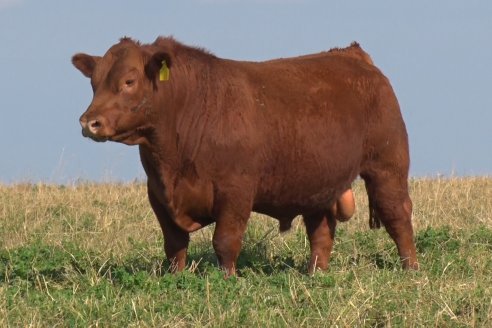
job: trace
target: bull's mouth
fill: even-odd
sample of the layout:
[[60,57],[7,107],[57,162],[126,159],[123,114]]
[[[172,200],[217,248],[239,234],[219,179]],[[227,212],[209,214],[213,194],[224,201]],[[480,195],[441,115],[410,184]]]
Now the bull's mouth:
[[91,139],[96,142],[103,142],[110,141],[122,143],[130,145],[138,144],[142,141],[142,137],[141,133],[146,128],[132,130],[125,132],[119,133],[115,133],[110,135],[106,135],[102,136],[103,135],[92,134],[91,132],[84,129],[82,131],[83,136]]
[[89,131],[86,129],[82,129],[82,134],[83,136],[91,139],[96,142],[104,142],[108,141],[121,142],[135,134],[135,131],[131,131],[120,133],[116,133],[109,135],[102,135],[94,134]]
[[82,134],[84,137],[92,139],[93,141],[100,142],[105,142],[109,140],[109,138],[105,136],[100,136],[93,134],[89,132],[85,129],[82,129]]
[[83,133],[84,137],[90,138],[92,140],[96,142],[104,142],[111,141],[115,142],[133,144],[134,140],[132,139],[138,139],[140,136],[135,132],[137,131],[131,131],[110,136],[101,136],[84,133],[84,130]]

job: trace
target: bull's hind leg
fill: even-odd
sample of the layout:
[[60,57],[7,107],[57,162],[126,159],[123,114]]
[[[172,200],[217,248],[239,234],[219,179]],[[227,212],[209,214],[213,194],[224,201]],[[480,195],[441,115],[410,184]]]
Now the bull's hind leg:
[[366,187],[368,194],[373,225],[380,221],[396,244],[402,263],[404,269],[418,269],[418,265],[411,221],[412,209],[412,203],[409,196],[407,179],[406,175],[394,174],[384,171],[379,172],[374,172],[370,175],[363,174],[362,177],[365,181]]
[[326,215],[317,213],[312,215],[304,215],[303,217],[306,228],[306,230],[310,244],[311,254],[311,258],[308,267],[308,273],[313,274],[317,269],[326,270],[328,267],[329,259],[331,254],[335,232],[336,224],[336,219],[331,215]]

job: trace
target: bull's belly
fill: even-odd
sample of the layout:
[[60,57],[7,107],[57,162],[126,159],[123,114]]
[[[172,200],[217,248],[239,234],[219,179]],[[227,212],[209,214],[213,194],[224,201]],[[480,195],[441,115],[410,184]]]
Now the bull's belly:
[[278,197],[271,201],[262,201],[256,202],[253,206],[253,211],[259,213],[264,214],[279,219],[291,219],[299,215],[305,215],[313,213],[327,213],[336,199],[335,194],[331,191],[322,194],[318,194],[313,197],[302,199],[297,198],[293,199],[286,198],[282,199]]
[[[342,122],[332,122],[325,117],[317,120],[311,119],[297,122],[296,134],[284,140],[271,137],[272,143],[267,146],[262,161],[261,168],[256,190],[253,210],[273,217],[294,216],[301,214],[322,213],[328,211],[336,200],[348,189],[359,174],[361,165],[363,161],[363,143],[362,133],[354,132],[349,120]],[[309,126],[301,126],[302,122],[309,123]]]
[[253,206],[253,211],[271,216],[278,219],[287,218],[292,218],[298,215],[307,215],[317,213],[327,213],[333,204],[340,196],[344,192],[350,188],[351,184],[355,179],[357,175],[355,169],[352,173],[348,173],[344,178],[334,179],[319,177],[310,181],[285,181],[286,179],[280,179],[284,181],[273,181],[275,179],[263,179],[259,186],[258,191]]

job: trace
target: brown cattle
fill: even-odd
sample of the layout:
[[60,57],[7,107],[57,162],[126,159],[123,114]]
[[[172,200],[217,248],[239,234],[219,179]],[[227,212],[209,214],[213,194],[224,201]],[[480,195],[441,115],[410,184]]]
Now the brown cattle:
[[102,57],[78,54],[73,57],[73,64],[86,76],[90,78],[94,94],[92,102],[80,119],[83,135],[97,141],[113,141],[139,146],[141,160],[148,178],[148,198],[163,230],[165,254],[177,270],[184,269],[190,233],[214,222],[213,246],[221,266],[229,274],[234,274],[236,261],[251,211],[261,212],[279,220],[281,229],[287,229],[295,216],[303,215],[311,249],[310,271],[327,268],[338,218],[341,222],[353,215],[354,205],[350,185],[359,174],[364,179],[369,198],[371,227],[377,227],[382,223],[395,242],[404,268],[418,268],[411,221],[412,204],[408,191],[409,150],[406,130],[396,98],[388,80],[373,64],[369,56],[355,43],[349,47],[300,57],[258,62],[235,61],[219,58],[201,49],[186,46],[170,38],[159,38],[153,43],[144,45],[124,37]]

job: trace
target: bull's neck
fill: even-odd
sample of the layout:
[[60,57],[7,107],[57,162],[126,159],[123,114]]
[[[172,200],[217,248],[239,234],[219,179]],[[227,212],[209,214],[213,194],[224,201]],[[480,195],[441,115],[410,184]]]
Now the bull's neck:
[[170,177],[176,174],[184,161],[193,161],[199,150],[201,137],[204,132],[208,117],[207,108],[208,98],[214,82],[210,77],[211,64],[202,62],[198,59],[189,58],[175,62],[171,70],[170,81],[166,81],[155,91],[153,112],[151,116],[153,128],[147,142],[139,146],[142,154],[146,154],[149,160],[148,165],[152,165],[154,170],[161,175]]

